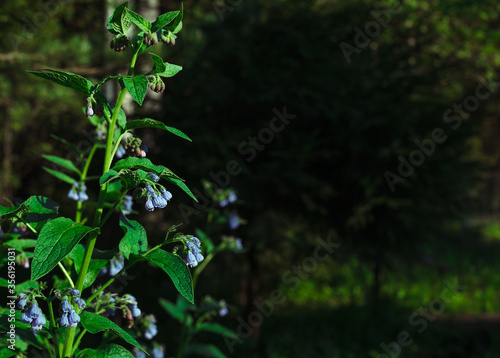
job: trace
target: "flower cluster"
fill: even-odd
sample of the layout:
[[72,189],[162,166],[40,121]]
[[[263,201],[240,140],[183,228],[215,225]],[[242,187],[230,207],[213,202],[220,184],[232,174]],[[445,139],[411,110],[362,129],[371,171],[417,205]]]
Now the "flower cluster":
[[125,153],[129,156],[142,158],[146,157],[146,154],[148,150],[146,146],[143,144],[141,139],[136,137],[129,137],[126,141],[125,146],[124,144]]
[[232,230],[236,230],[240,225],[240,218],[236,211],[232,211],[229,215],[228,221],[230,229]]
[[119,159],[123,158],[126,154],[126,149],[121,145],[120,144],[115,153],[115,156]]
[[137,305],[137,301],[135,297],[129,294],[128,294],[124,297],[126,300],[127,304],[123,308],[124,313],[124,317],[128,319],[129,320],[131,320],[140,316],[142,312],[138,307]]
[[223,196],[219,201],[219,206],[221,207],[225,207],[230,204],[234,203],[237,199],[237,197],[234,191],[231,190],[228,194],[226,198],[226,196]]
[[27,235],[28,234],[28,230],[27,225],[20,221],[17,222],[11,225],[11,229],[13,234],[18,234],[22,237]]
[[156,323],[156,319],[154,315],[150,313],[150,315],[145,316],[145,323],[146,329],[144,333],[144,338],[148,339],[146,340],[150,340],[152,339],[157,335],[158,331]]
[[72,307],[68,300],[64,299],[62,302],[61,307],[62,315],[60,321],[60,326],[63,327],[76,327],[77,325],[80,321],[80,317]]
[[133,198],[133,197],[129,195],[126,195],[123,200],[122,202],[124,209],[123,207],[122,212],[124,215],[128,215],[132,212]]
[[32,300],[30,305],[29,305],[26,294],[21,293],[18,297],[17,308],[23,310],[23,313],[21,314],[20,321],[24,323],[30,324],[33,332],[35,334],[42,329],[42,327],[46,324],[46,320],[44,317],[35,300]]
[[152,353],[152,358],[164,358],[164,354],[165,352],[163,347],[159,345],[156,345],[153,349],[151,353]]
[[163,93],[165,89],[165,85],[162,79],[157,75],[150,75],[152,76],[148,76],[148,85],[151,90],[157,93]]
[[[172,199],[172,194],[168,191],[161,185],[152,183],[148,183],[144,188],[137,188],[134,192],[134,198],[143,203],[144,203],[146,210],[153,211],[157,208],[161,209],[167,206],[168,201]],[[160,178],[154,173],[149,173],[149,176],[154,183],[158,182]]]
[[228,307],[225,300],[221,300],[220,302],[219,300],[220,307],[218,311],[219,316],[222,317],[226,316],[227,315],[229,311],[228,312]]
[[[176,36],[172,31],[164,29],[160,30],[159,31],[159,37],[164,44],[171,45],[171,46],[175,45],[176,37]],[[161,30],[161,35],[160,33]]]
[[158,36],[156,32],[154,33],[145,34],[143,39],[143,43],[149,46],[152,46],[157,44],[158,42]]
[[[116,314],[116,309],[113,307],[115,307],[114,305],[111,307],[106,308],[106,311],[107,315],[112,317],[113,316]],[[115,298],[110,296],[109,303],[114,304],[115,302]]]
[[192,237],[186,241],[186,245],[188,249],[187,256],[185,260],[186,264],[191,267],[196,267],[200,262],[204,260],[204,258],[202,254],[201,253],[201,244],[200,240],[196,237]]
[[110,48],[116,51],[116,52],[120,52],[124,50],[129,44],[130,42],[127,36],[122,34],[119,34],[112,39],[110,43]]
[[[80,321],[80,317],[75,310],[71,305],[66,297],[62,300],[61,307],[62,315],[60,321],[60,327],[76,327]],[[75,289],[69,290],[69,294],[72,298],[74,303],[77,304],[79,309],[84,309],[86,306],[86,302],[82,299],[80,297],[81,294],[79,290]]]
[[124,265],[124,256],[121,254],[118,256],[113,257],[110,261],[109,275],[112,276],[114,276],[123,269]]
[[68,193],[68,197],[73,200],[82,202],[88,200],[89,198],[86,192],[87,188],[85,184],[83,183],[79,183],[75,181],[72,187]]
[[[165,349],[163,345],[155,345],[152,350],[151,353],[151,357],[154,358],[164,358],[165,356]],[[135,350],[134,348],[134,357],[137,358],[147,358],[147,356],[145,352],[136,348]]]

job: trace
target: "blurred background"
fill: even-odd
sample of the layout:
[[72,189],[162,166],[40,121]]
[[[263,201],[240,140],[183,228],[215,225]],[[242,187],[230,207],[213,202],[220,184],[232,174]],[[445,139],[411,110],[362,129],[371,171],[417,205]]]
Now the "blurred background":
[[[223,220],[212,230],[215,238],[226,234],[241,237],[245,252],[219,254],[200,276],[196,293],[198,298],[209,294],[230,304],[229,314],[218,320],[243,336],[237,343],[212,336],[201,337],[232,357],[500,357],[500,309],[499,296],[500,212],[499,75],[500,5],[494,1],[253,0],[185,0],[183,26],[175,46],[157,45],[153,50],[170,63],[182,65],[184,70],[166,82],[166,91],[161,95],[149,93],[142,108],[130,101],[126,111],[129,118],[151,117],[186,132],[193,142],[153,130],[136,131],[149,148],[148,157],[186,179],[189,187],[203,194],[204,180],[235,191],[239,199],[221,212],[241,216],[241,225],[232,231]],[[6,0],[0,6],[1,51],[0,56],[0,205],[8,205],[7,199],[44,195],[62,204],[62,215],[70,215],[76,204],[66,197],[70,186],[42,171],[41,153],[71,158],[71,149],[52,137],[51,133],[84,147],[95,134],[82,112],[86,100],[80,94],[31,76],[25,71],[50,68],[82,74],[95,82],[108,75],[126,72],[130,52],[116,53],[109,49],[110,36],[104,26],[114,1],[52,0]],[[195,206],[184,193],[171,188],[174,198],[165,210],[148,213],[137,204],[135,218],[148,229],[150,243],[160,242],[171,225],[183,223],[179,230],[187,234],[206,229],[209,208]],[[158,296],[174,300],[176,296],[170,281],[149,267],[140,266],[127,289],[158,318],[160,342],[174,348],[180,330],[158,305]],[[130,7],[152,21],[162,12],[180,9],[181,1],[134,0]],[[120,240],[111,228],[98,247],[107,249]],[[146,56],[137,66],[147,72],[152,63]],[[97,199],[97,183],[89,183],[89,196]],[[108,88],[108,99],[113,100],[115,88]]]

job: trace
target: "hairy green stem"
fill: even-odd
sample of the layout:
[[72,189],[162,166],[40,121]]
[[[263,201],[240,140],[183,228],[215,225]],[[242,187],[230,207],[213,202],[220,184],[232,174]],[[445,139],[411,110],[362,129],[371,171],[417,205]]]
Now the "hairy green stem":
[[198,267],[195,271],[193,275],[193,290],[196,286],[196,284],[199,276],[204,269],[213,258],[214,258],[215,254],[215,253],[211,252],[213,253],[208,254],[203,261]]
[[74,342],[73,353],[73,355],[76,349],[77,349],[79,345],[81,340],[87,331],[86,329],[83,329],[79,335],[76,339],[75,344]]
[[[113,141],[114,133],[119,111],[122,105],[127,90],[124,86],[120,91],[117,100],[109,125],[106,143],[103,172],[104,175],[110,169],[113,158]],[[91,257],[97,240],[98,234],[96,233],[92,233],[87,240],[87,243],[80,271],[76,285],[76,289],[82,292],[84,280],[88,270],[91,261]],[[107,189],[108,186],[106,182],[100,189],[98,203],[95,214],[93,224],[94,228],[100,227]],[[73,344],[76,332],[76,327],[71,327],[67,329],[64,347],[63,357],[71,357],[73,350]],[[140,47],[138,45],[132,57],[130,66],[128,71],[128,75],[132,75],[135,65]]]
[[73,289],[75,287],[73,280],[72,281],[71,277],[64,266],[61,262],[58,262],[58,265],[61,270],[70,284]]

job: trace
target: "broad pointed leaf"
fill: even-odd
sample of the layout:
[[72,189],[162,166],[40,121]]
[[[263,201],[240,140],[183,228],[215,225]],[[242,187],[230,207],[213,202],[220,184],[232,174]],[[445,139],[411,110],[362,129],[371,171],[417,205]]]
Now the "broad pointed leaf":
[[159,56],[153,53],[150,53],[151,56],[154,63],[152,71],[149,73],[154,74],[161,73],[165,71],[166,70],[166,66],[163,61],[163,59]]
[[161,29],[172,22],[180,13],[180,11],[173,11],[160,15],[157,19],[157,20],[152,23],[151,32],[155,32]]
[[183,9],[183,3],[181,3],[181,9],[178,15],[175,19],[174,23],[168,28],[171,32],[175,34],[179,32],[182,28]]
[[144,32],[148,32],[151,28],[151,23],[142,17],[142,16],[127,8],[126,11],[128,17],[140,30]]
[[165,310],[171,316],[177,320],[182,323],[184,318],[184,311],[182,310],[171,302],[162,298],[159,299],[160,304]]
[[138,75],[131,77],[123,77],[122,79],[125,86],[132,97],[139,105],[142,105],[144,99],[146,94],[147,90],[148,81],[146,75]]
[[68,175],[64,173],[60,172],[56,170],[50,169],[46,167],[42,167],[45,171],[57,178],[69,184],[73,184],[76,180]]
[[76,223],[70,219],[61,217],[52,220],[46,223],[40,232],[35,249],[31,273],[31,280],[34,281],[42,277],[48,273],[63,259],[67,256],[78,242],[89,233],[97,231],[97,228],[92,228]]
[[196,327],[197,332],[198,331],[206,331],[230,337],[230,338],[239,339],[239,337],[236,333],[229,329],[223,326],[216,323],[202,323]]
[[97,350],[88,348],[80,352],[77,356],[77,358],[134,358],[133,354],[123,347],[116,344],[109,344]]
[[56,156],[48,155],[42,155],[42,157],[69,170],[73,171],[78,174],[81,174],[80,170],[73,164],[73,162],[67,159],[61,158]]
[[179,256],[160,249],[158,249],[143,257],[155,264],[169,275],[180,294],[186,298],[189,302],[193,303],[194,299],[193,284],[191,274],[186,264]]
[[116,34],[126,34],[131,25],[131,21],[127,15],[128,2],[125,2],[116,8],[114,12],[107,22],[107,28],[111,33]]
[[167,177],[165,178],[168,182],[169,181],[177,186],[190,196],[191,198],[197,202],[199,201],[184,182],[183,180],[180,180],[174,177]]
[[136,221],[132,220],[128,220],[124,215],[120,215],[120,225],[125,233],[124,237],[122,239],[119,244],[119,248],[121,253],[128,259],[131,253],[136,254],[141,254],[147,252],[147,238],[146,231],[143,226]]
[[113,170],[117,172],[123,169],[139,169],[150,172],[154,173],[162,178],[167,178],[172,177],[177,178],[182,181],[177,175],[167,168],[163,166],[159,165],[155,165],[147,158],[127,157],[129,158],[119,160],[111,170]]
[[164,77],[171,77],[175,75],[182,70],[182,66],[172,64],[165,62],[166,69],[162,73],[158,73],[159,76]]
[[58,212],[59,204],[52,200],[42,196],[32,196],[23,203],[28,209],[27,213],[23,215],[23,219],[28,223],[39,233],[42,228],[46,222],[56,217]]
[[73,73],[68,72],[64,72],[51,69],[43,69],[49,72],[37,71],[26,71],[42,78],[47,79],[60,85],[72,88],[88,96],[91,92],[93,86],[92,82],[81,76]]
[[82,326],[92,334],[94,334],[103,331],[111,331],[116,335],[120,337],[130,344],[144,351],[145,351],[137,341],[128,333],[121,328],[116,324],[107,318],[97,314],[85,311],[80,315]]
[[159,121],[148,118],[144,119],[134,120],[127,122],[126,129],[129,130],[139,128],[156,128],[168,131],[178,136],[187,140],[192,141],[188,136],[178,129],[171,127],[167,126],[163,123]]

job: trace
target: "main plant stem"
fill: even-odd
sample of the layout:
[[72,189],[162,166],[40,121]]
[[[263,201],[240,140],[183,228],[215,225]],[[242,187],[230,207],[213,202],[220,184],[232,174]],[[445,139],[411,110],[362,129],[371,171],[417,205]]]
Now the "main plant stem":
[[[113,143],[114,133],[119,112],[127,91],[126,87],[122,87],[119,93],[109,124],[107,137],[103,170],[103,174],[109,171],[114,156],[113,149]],[[84,256],[76,285],[77,290],[82,291],[85,278],[90,264],[93,251],[98,237],[98,233],[92,232],[87,240]],[[94,217],[93,228],[99,228],[103,211],[108,184],[101,185],[99,195],[96,212]],[[72,356],[73,344],[76,332],[76,327],[67,328],[64,346],[63,356],[66,358]],[[135,49],[128,72],[129,77],[133,74],[134,69],[140,47],[140,45]],[[77,308],[79,314],[80,312]]]

